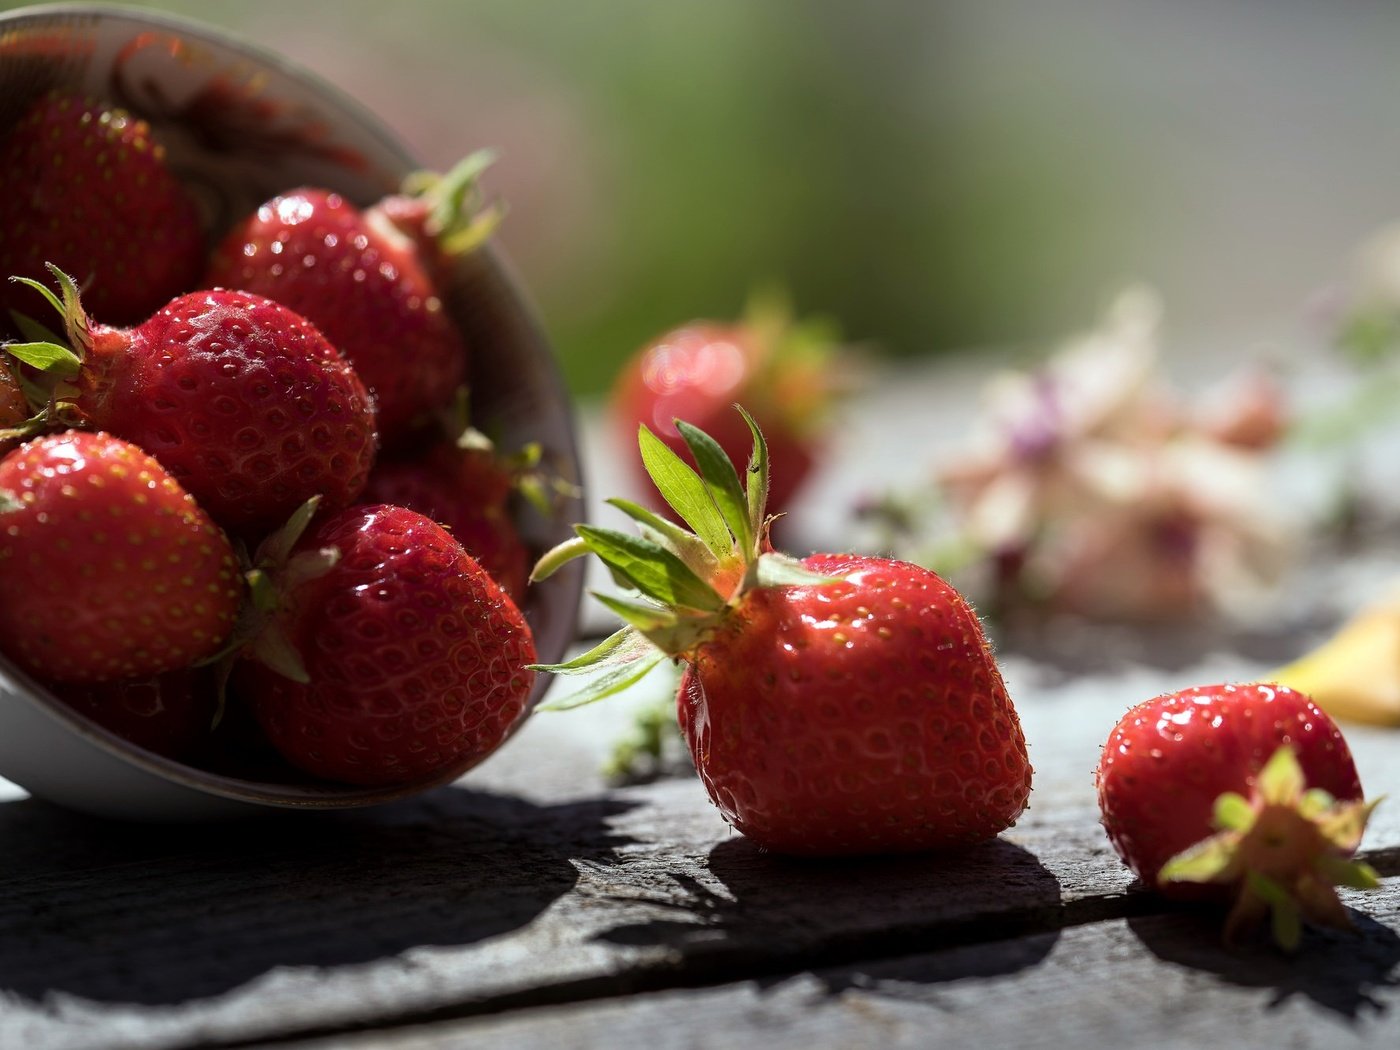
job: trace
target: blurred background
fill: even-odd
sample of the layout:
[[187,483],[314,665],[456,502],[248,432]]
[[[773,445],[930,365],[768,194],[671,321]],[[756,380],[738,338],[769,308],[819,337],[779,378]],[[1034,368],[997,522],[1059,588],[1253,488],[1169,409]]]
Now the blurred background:
[[1311,294],[1344,271],[1359,240],[1400,213],[1400,139],[1393,114],[1400,91],[1400,6],[1384,0],[1029,0],[852,3],[836,0],[594,0],[582,5],[540,0],[340,0],[333,5],[267,0],[133,4],[200,18],[265,43],[344,88],[387,121],[428,165],[442,167],[483,144],[502,151],[487,187],[511,206],[499,236],[539,306],[578,395],[604,391],[620,362],[651,336],[691,316],[735,316],[755,283],[784,282],[800,312],[830,314],[848,336],[900,357],[1043,342],[1084,324],[1123,281],[1142,278],[1161,289],[1175,331],[1264,342],[1297,321]]

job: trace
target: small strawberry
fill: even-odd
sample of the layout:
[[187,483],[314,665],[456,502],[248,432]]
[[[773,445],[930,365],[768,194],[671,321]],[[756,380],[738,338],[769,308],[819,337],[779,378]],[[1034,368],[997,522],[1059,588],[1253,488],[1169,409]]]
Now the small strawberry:
[[60,685],[53,688],[55,695],[81,714],[126,740],[144,749],[166,757],[183,760],[198,754],[211,739],[218,712],[217,690],[195,670],[184,669],[138,679],[124,679],[112,682]]
[[624,366],[615,381],[611,400],[612,414],[621,433],[629,440],[640,424],[651,428],[674,451],[684,456],[686,445],[674,422],[681,418],[711,435],[734,463],[747,456],[750,434],[731,406],[743,402],[763,429],[774,469],[768,507],[775,514],[785,513],[817,462],[826,414],[844,382],[836,358],[835,335],[824,322],[794,323],[785,304],[775,299],[758,298],[738,323],[696,321],[665,333],[644,347]]
[[800,562],[767,549],[767,449],[757,426],[745,415],[754,445],[745,487],[716,441],[683,421],[677,426],[700,468],[698,475],[645,426],[640,431],[641,454],[650,476],[694,534],[626,500],[611,501],[639,523],[641,537],[587,525],[576,526],[577,537],[544,556],[534,574],[540,579],[571,558],[592,551],[605,561],[617,582],[644,595],[645,602],[599,596],[630,625],[576,661],[545,668],[563,674],[606,668],[581,694],[552,706],[570,706],[606,695],[634,681],[667,655],[687,662],[678,697],[679,718],[701,779],[726,820],[761,846],[784,853],[822,855],[906,852],[957,847],[992,837],[1014,823],[1026,804],[1032,780],[1022,730],[976,615],[956,591],[936,575],[913,564],[856,555],[816,554]]
[[[163,146],[154,140],[149,124],[118,108],[89,97],[56,91],[44,95],[21,119],[0,147],[0,273],[43,279],[48,261],[79,277],[93,311],[117,325],[138,323],[171,297],[195,286],[204,260],[204,240],[194,200],[167,168]],[[29,314],[43,307],[23,286],[0,286],[0,316],[6,307]]]
[[264,295],[305,315],[344,353],[376,396],[380,430],[386,445],[399,444],[421,418],[447,403],[466,375],[467,349],[443,302],[449,258],[474,248],[489,232],[493,213],[473,214],[474,186],[487,158],[476,154],[451,175],[431,185],[423,197],[393,196],[362,212],[338,194],[318,188],[300,188],[270,200],[228,233],[213,257],[205,282]]
[[459,773],[494,751],[522,716],[535,676],[526,666],[536,657],[531,632],[515,604],[446,531],[423,516],[396,506],[353,507],[326,518],[303,536],[312,508],[303,508],[284,531],[263,542],[252,578],[255,599],[270,617],[248,649],[235,677],[272,744],[294,765],[318,777],[360,785],[408,784]]
[[1104,827],[1117,852],[1144,884],[1168,896],[1190,899],[1209,897],[1235,900],[1226,928],[1228,939],[1272,909],[1275,938],[1285,948],[1297,947],[1301,918],[1343,928],[1350,924],[1333,886],[1374,887],[1377,876],[1367,865],[1347,861],[1360,842],[1373,803],[1366,803],[1349,749],[1335,723],[1304,695],[1275,684],[1201,686],[1160,696],[1130,709],[1107,739],[1096,777]]
[[65,423],[106,431],[146,448],[224,527],[242,535],[259,535],[281,523],[308,498],[321,494],[329,506],[348,506],[364,487],[376,448],[373,404],[355,372],[314,326],[288,308],[258,296],[218,289],[181,295],[136,328],[115,328],[89,321],[72,279],[53,267],[62,299],[37,282],[22,281],[46,296],[63,317],[69,346],[43,341],[7,345],[5,349],[25,363],[48,371],[50,382],[39,422],[56,417]]
[[33,440],[0,459],[0,643],[7,655],[44,682],[90,682],[143,677],[186,666],[215,653],[232,632],[242,593],[233,551],[221,531],[158,462],[135,446],[106,434],[72,431]]

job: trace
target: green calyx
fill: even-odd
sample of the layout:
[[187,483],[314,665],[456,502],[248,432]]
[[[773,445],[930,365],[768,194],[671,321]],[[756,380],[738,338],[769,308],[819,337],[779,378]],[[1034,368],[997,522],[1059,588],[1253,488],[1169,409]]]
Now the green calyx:
[[462,256],[474,251],[492,235],[504,217],[504,208],[496,203],[484,204],[480,183],[481,174],[497,159],[493,150],[479,150],[462,159],[448,173],[416,172],[405,180],[403,188],[406,194],[420,198],[429,206],[423,231],[436,241],[440,250],[448,257]]
[[751,293],[740,324],[757,357],[756,375],[749,390],[763,401],[754,406],[762,418],[780,418],[797,433],[814,433],[820,429],[833,403],[848,395],[859,383],[855,358],[849,347],[842,346],[839,330],[831,320],[820,317],[796,318],[789,297],[780,289],[767,286]]
[[591,553],[603,560],[616,584],[638,597],[595,596],[627,625],[586,654],[564,664],[536,665],[535,669],[561,674],[592,674],[589,682],[578,694],[543,705],[544,709],[573,707],[612,695],[638,680],[663,659],[684,657],[712,636],[747,594],[757,588],[833,582],[832,578],[813,573],[792,557],[769,550],[766,509],[769,469],[766,442],[751,416],[739,407],[754,439],[744,481],[713,437],[681,420],[676,425],[699,469],[694,469],[643,425],[638,432],[642,462],[658,490],[689,530],[627,499],[607,501],[634,521],[637,535],[586,524],[575,525],[576,536],[546,553],[537,563],[531,580],[542,580],[572,560]]
[[292,681],[306,685],[310,679],[300,654],[282,626],[279,615],[288,596],[302,585],[328,572],[340,559],[340,550],[332,547],[297,552],[294,548],[316,514],[322,497],[314,496],[300,506],[282,527],[262,541],[254,558],[249,559],[245,550],[239,555],[244,564],[245,599],[229,643],[220,651],[202,663],[219,666],[221,679],[226,680],[228,670],[237,659],[246,658],[259,662]]
[[10,281],[29,287],[43,297],[62,319],[65,334],[60,336],[33,318],[11,311],[10,315],[21,334],[21,340],[2,343],[0,348],[22,367],[15,369],[15,376],[34,415],[17,426],[0,431],[0,440],[27,439],[56,426],[78,425],[80,421],[71,417],[77,390],[72,381],[79,375],[92,345],[90,321],[80,301],[80,291],[74,279],[49,262],[46,266],[54,278],[58,292],[31,278],[12,275]]
[[1175,856],[1160,869],[1159,882],[1238,884],[1238,895],[1226,923],[1226,941],[1270,915],[1274,940],[1288,952],[1298,948],[1303,920],[1326,926],[1349,928],[1351,924],[1335,888],[1373,889],[1379,884],[1376,872],[1367,864],[1350,859],[1361,841],[1369,816],[1380,800],[1340,802],[1322,789],[1309,789],[1292,746],[1284,745],[1270,758],[1257,777],[1252,800],[1230,791],[1216,799],[1213,821],[1219,832]]

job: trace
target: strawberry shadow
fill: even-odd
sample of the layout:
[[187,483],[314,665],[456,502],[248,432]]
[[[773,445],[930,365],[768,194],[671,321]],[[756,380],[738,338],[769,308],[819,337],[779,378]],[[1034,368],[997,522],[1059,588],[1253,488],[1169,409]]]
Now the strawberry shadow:
[[1276,1009],[1298,996],[1353,1022],[1360,1022],[1364,1014],[1381,1015],[1391,1007],[1379,994],[1400,985],[1400,934],[1361,913],[1352,910],[1354,932],[1306,927],[1298,952],[1289,955],[1276,948],[1263,930],[1228,949],[1222,942],[1223,911],[1213,909],[1183,909],[1169,913],[1128,918],[1128,926],[1146,948],[1162,961],[1209,974],[1228,984],[1247,989],[1270,990],[1265,1009]]
[[0,899],[0,995],[40,1001],[59,993],[110,1003],[169,1005],[219,995],[282,967],[339,967],[390,959],[422,946],[463,947],[523,927],[576,885],[578,860],[605,867],[615,863],[615,850],[631,841],[610,831],[610,821],[632,807],[627,802],[605,799],[539,806],[517,798],[450,788],[378,809],[338,813],[277,815],[215,826],[141,826],[95,821],[30,800],[0,806],[0,839],[6,842],[6,891]]
[[908,986],[1015,972],[1037,964],[1049,954],[1057,940],[1062,891],[1056,878],[1029,852],[1000,838],[951,855],[818,861],[784,858],[761,850],[737,836],[718,845],[691,870],[672,870],[650,882],[654,893],[643,903],[655,914],[650,918],[613,927],[597,938],[616,945],[667,948],[668,983],[698,985],[752,979],[761,989],[784,984],[800,974],[814,975],[828,994],[837,995],[849,988],[885,988],[900,996]]

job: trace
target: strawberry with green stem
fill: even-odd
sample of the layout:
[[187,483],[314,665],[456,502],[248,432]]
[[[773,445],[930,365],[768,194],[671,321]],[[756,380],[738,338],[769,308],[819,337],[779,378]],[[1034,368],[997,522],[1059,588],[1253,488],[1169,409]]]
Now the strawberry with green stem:
[[640,536],[581,523],[576,536],[541,558],[534,577],[543,578],[573,558],[592,552],[604,561],[616,582],[641,597],[597,596],[628,625],[578,659],[542,668],[556,673],[592,675],[580,693],[548,706],[569,707],[619,692],[667,657],[687,664],[677,696],[678,716],[702,782],[725,819],[759,845],[779,852],[808,855],[888,853],[959,847],[994,836],[1015,822],[1029,798],[1031,772],[1021,728],[976,615],[956,591],[934,574],[912,564],[854,555],[816,554],[800,561],[772,550],[768,542],[768,454],[757,424],[740,410],[753,442],[744,485],[717,442],[695,426],[676,422],[699,469],[693,469],[645,426],[639,432],[641,456],[651,478],[692,532],[628,500],[609,501],[637,523]]
[[134,328],[115,328],[89,318],[72,277],[50,265],[59,294],[29,278],[15,278],[42,295],[63,320],[64,337],[53,335],[31,320],[25,322],[27,341],[4,344],[3,349],[32,370],[24,382],[36,414],[18,431],[29,432],[63,425],[106,431],[147,449],[224,528],[254,538],[281,524],[306,499],[320,494],[331,507],[349,505],[362,491],[377,448],[373,402],[354,370],[314,326],[290,309],[259,296],[211,289],[179,296]]
[[496,208],[481,206],[478,179],[493,157],[485,151],[472,154],[445,176],[419,174],[410,179],[404,193],[388,197],[363,212],[337,193],[313,187],[295,189],[270,200],[229,232],[214,253],[205,278],[207,285],[234,288],[266,296],[295,310],[313,322],[350,361],[376,397],[380,433],[386,446],[405,445],[418,425],[447,402],[466,376],[469,351],[444,302],[454,261],[481,246],[501,218]]
[[1305,695],[1276,684],[1202,686],[1160,696],[1131,708],[1105,743],[1096,779],[1104,826],[1117,852],[1144,884],[1169,897],[1233,901],[1225,932],[1229,940],[1271,912],[1276,942],[1290,951],[1299,944],[1302,920],[1342,928],[1351,926],[1334,887],[1373,888],[1378,880],[1369,865],[1352,860],[1375,802],[1366,802],[1351,754],[1336,724]]
[[462,771],[497,748],[523,716],[535,675],[527,667],[536,657],[531,631],[514,602],[442,527],[408,509],[384,505],[352,507],[313,521],[314,500],[260,546],[249,580],[256,615],[232,678],[236,691],[249,701],[266,737],[288,762],[320,778],[367,786],[418,783]]
[[851,383],[850,367],[838,349],[834,327],[820,319],[795,320],[785,298],[772,292],[754,295],[741,319],[733,322],[695,321],[669,331],[648,343],[619,372],[611,395],[612,416],[629,441],[638,424],[648,426],[674,451],[684,456],[687,444],[673,421],[679,417],[710,434],[733,462],[741,461],[748,451],[749,433],[730,407],[736,400],[746,405],[763,430],[775,471],[770,479],[769,511],[784,514],[816,465],[831,406]]

